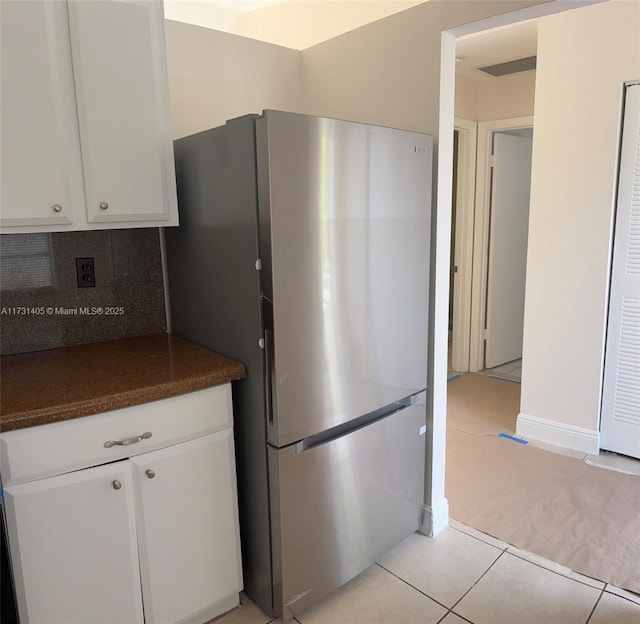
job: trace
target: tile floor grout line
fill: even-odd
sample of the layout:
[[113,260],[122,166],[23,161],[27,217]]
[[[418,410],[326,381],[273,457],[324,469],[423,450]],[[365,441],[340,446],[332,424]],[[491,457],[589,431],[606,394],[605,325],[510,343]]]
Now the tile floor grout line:
[[454,613],[452,614],[470,624],[473,624],[473,622],[467,618],[463,616],[458,613],[454,612],[452,608],[449,613]]
[[596,609],[599,604],[602,597],[605,592],[603,587],[585,623],[585,624],[589,624],[590,621]]
[[479,582],[489,571],[496,563],[506,552],[506,550],[501,551],[497,558],[493,561],[483,573],[472,585],[453,605],[449,610],[453,610]]
[[[545,567],[540,564],[530,560],[514,552],[508,551],[508,547],[519,548],[512,544],[508,544],[504,549],[500,549],[499,547],[484,541],[480,538],[469,534],[457,528],[450,525],[450,528],[470,537],[472,537],[483,543],[514,556],[522,560],[537,566],[543,569],[554,573],[570,580],[572,580],[592,588],[595,589],[600,589],[590,584],[578,579],[573,578],[555,570]],[[606,588],[607,583],[599,579],[592,578],[592,580],[599,583],[603,583]],[[582,573],[566,568],[571,572],[578,574]],[[626,599],[632,602],[634,601],[627,598]]]
[[447,611],[435,624],[442,624],[443,620],[447,617],[450,612],[451,611]]
[[[608,591],[606,588],[610,585],[613,587],[618,587],[605,582],[604,592],[630,602],[636,605],[640,605],[640,595],[638,595],[638,600],[635,600],[626,596],[623,596],[614,592]],[[629,591],[622,588],[616,588],[625,591]]]
[[473,624],[473,622],[465,617],[460,615],[457,613],[453,612],[450,608],[447,612],[436,624],[442,624],[443,621],[447,618],[449,614],[452,614],[458,618],[469,624]]
[[[506,546],[504,548],[500,548],[500,547],[485,541],[478,537],[465,532],[458,528],[453,526],[449,525],[449,529],[450,528],[459,532],[467,536],[475,539],[486,545],[491,546],[503,552],[510,546],[505,541]],[[487,534],[486,535],[498,541],[503,541]],[[473,530],[479,531],[477,528]],[[469,527],[472,528],[474,527]]]
[[[542,565],[515,553],[505,550],[509,554],[526,562],[536,566],[542,569],[553,573],[569,580],[579,583],[596,590],[601,589],[604,591],[604,586],[603,588],[599,588],[578,579],[573,578],[555,570],[545,567]],[[599,579],[591,579],[599,583],[603,583],[606,587],[606,582]],[[568,568],[567,569],[576,574],[581,574]],[[516,545],[514,548],[518,548]]]
[[381,564],[375,561],[375,564],[399,580],[413,589],[447,610],[451,609],[420,589],[416,587],[404,579],[385,567]]
[[442,624],[442,623],[447,616],[448,616],[450,612],[448,609],[447,612],[434,624]]

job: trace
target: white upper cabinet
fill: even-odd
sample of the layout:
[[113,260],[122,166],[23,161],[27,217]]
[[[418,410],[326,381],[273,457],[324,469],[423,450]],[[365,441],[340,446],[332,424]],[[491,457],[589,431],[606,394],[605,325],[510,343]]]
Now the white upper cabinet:
[[[81,147],[84,170],[88,222],[141,221],[169,219],[170,211],[169,196],[175,198],[175,184],[169,114],[162,4],[145,0],[101,0],[90,2],[75,0],[68,2],[70,31]],[[173,193],[169,195],[169,181],[173,186]]]
[[162,3],[158,0],[39,1],[2,3],[2,162],[3,180],[0,212],[2,232],[32,232],[178,225],[168,93]]
[[57,227],[40,229],[73,229],[74,215],[84,212],[84,201],[81,166],[66,6],[64,2],[33,1],[29,2],[0,2],[1,48],[1,186],[0,213],[2,226],[39,225]]

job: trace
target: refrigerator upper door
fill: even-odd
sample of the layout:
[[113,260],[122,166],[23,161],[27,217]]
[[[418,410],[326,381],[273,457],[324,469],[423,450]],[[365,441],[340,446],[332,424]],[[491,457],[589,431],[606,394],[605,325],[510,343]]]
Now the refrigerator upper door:
[[269,441],[280,447],[343,423],[426,388],[432,138],[427,135],[374,126],[268,110],[256,121],[260,234],[261,276],[270,391]]

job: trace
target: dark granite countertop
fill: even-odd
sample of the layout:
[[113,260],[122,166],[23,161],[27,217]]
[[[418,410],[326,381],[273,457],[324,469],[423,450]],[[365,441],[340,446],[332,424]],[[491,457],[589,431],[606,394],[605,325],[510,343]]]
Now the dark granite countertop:
[[0,362],[0,430],[7,431],[66,420],[131,406],[178,395],[243,378],[246,371],[241,364],[166,333],[143,336],[1,357]]

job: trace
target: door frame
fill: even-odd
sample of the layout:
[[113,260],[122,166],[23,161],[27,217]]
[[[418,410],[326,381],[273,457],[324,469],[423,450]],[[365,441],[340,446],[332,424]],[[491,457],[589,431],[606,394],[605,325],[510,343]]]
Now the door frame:
[[478,122],[455,117],[453,129],[458,131],[458,146],[456,200],[456,213],[454,262],[457,267],[457,272],[451,286],[453,290],[453,323],[451,353],[451,367],[458,372],[468,372],[470,362],[472,286],[474,231],[474,220],[476,185],[476,165]]
[[445,469],[447,406],[447,381],[450,255],[453,160],[453,139],[455,100],[456,39],[462,36],[599,3],[604,0],[553,0],[524,8],[496,15],[441,31],[439,103],[437,152],[435,221],[431,239],[432,245],[432,269],[430,291],[431,295],[428,350],[427,409],[426,429],[431,433],[426,437],[424,517],[420,531],[434,538],[448,526],[448,504],[445,494]]
[[478,123],[478,148],[475,217],[473,243],[473,262],[472,293],[470,317],[470,355],[469,368],[473,373],[484,369],[485,354],[484,352],[486,317],[489,236],[491,189],[491,158],[494,134],[498,132],[533,127],[534,123],[534,116],[524,116],[515,118],[496,120]]

